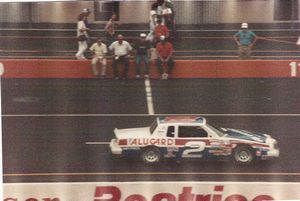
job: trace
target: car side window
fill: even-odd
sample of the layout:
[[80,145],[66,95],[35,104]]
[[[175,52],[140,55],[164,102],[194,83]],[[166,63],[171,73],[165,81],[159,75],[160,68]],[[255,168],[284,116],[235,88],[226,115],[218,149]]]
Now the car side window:
[[169,126],[167,132],[167,137],[174,137],[175,135],[175,127],[173,126]]
[[208,137],[208,133],[202,128],[198,126],[179,126],[179,131],[178,136],[182,138],[204,138]]

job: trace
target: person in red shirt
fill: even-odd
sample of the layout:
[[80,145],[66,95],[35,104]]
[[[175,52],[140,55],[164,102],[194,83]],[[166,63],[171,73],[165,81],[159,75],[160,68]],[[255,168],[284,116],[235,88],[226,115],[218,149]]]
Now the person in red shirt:
[[164,25],[163,26],[162,21],[159,17],[157,20],[157,24],[159,24],[155,27],[154,32],[154,42],[158,42],[160,40],[160,36],[165,36],[167,39],[169,36],[169,32],[168,28]]
[[[174,51],[173,46],[170,42],[166,41],[166,37],[163,35],[161,36],[160,37],[160,41],[161,42],[157,43],[156,48],[158,58],[157,61],[157,66],[158,70],[162,77],[162,79],[168,79],[168,77],[172,70],[174,66],[174,60],[172,59],[173,51]],[[167,70],[164,70],[163,65],[163,64],[167,64]]]

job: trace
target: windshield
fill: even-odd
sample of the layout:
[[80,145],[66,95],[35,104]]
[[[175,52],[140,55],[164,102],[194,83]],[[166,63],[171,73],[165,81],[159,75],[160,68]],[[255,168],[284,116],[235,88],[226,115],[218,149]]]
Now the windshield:
[[150,132],[152,135],[155,130],[157,126],[157,122],[158,121],[154,120],[151,125],[150,128]]
[[221,130],[221,129],[207,124],[207,127],[214,131],[219,137],[221,137],[225,135],[225,132]]

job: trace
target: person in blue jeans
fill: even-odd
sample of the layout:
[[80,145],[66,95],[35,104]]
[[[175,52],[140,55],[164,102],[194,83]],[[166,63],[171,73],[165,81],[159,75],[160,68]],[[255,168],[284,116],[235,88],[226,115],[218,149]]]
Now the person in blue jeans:
[[243,29],[239,31],[234,35],[234,39],[238,45],[238,48],[239,58],[243,59],[247,59],[251,57],[251,52],[252,48],[255,43],[257,39],[257,37],[255,33],[249,30],[248,29],[248,24],[246,23],[242,23],[241,28]]
[[146,34],[141,32],[139,40],[136,44],[135,46],[136,54],[136,77],[138,80],[141,76],[141,63],[143,62],[145,66],[144,74],[144,78],[149,78],[149,61],[150,49],[151,47],[148,41],[146,41]]

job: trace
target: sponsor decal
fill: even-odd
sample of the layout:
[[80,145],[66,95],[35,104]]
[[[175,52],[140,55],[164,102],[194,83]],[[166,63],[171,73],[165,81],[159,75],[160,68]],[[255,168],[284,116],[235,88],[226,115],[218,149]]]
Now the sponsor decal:
[[127,145],[127,139],[120,139],[118,143],[118,144],[122,146],[123,144],[123,146],[126,145]]
[[262,154],[262,152],[258,150],[256,152],[256,156],[261,156]]
[[185,145],[190,142],[198,142],[196,141],[201,142],[203,142],[207,145],[205,146],[210,146],[211,144],[210,140],[204,139],[176,139],[176,145],[183,146],[181,145]]
[[130,146],[145,146],[149,145],[166,146],[170,146],[175,144],[174,139],[160,138],[133,138],[128,140]]

